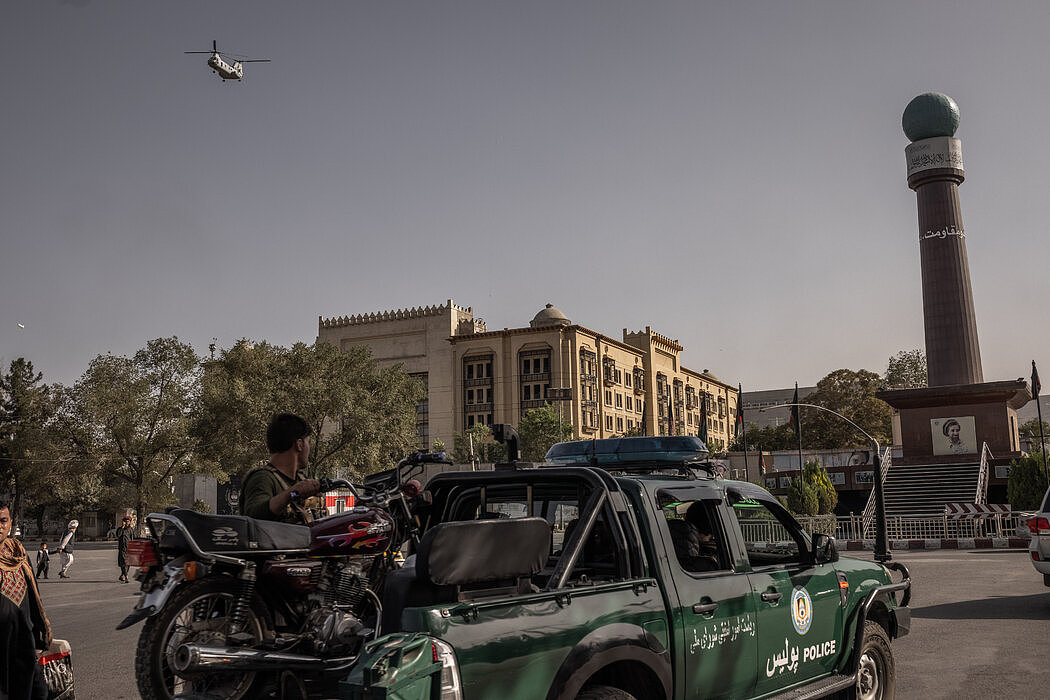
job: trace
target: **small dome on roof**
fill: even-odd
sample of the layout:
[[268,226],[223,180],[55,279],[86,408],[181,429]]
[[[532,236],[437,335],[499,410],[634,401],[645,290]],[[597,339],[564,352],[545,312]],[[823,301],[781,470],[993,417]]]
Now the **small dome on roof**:
[[571,322],[566,315],[549,303],[537,313],[530,323],[532,328],[556,325],[570,325]]

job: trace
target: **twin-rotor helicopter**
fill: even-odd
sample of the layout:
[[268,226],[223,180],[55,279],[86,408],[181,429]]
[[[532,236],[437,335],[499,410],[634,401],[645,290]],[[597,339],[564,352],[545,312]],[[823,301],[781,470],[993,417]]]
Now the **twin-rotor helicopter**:
[[[252,59],[219,51],[216,40],[213,40],[213,49],[209,51],[186,51],[185,54],[212,54],[206,64],[225,82],[229,80],[241,81],[244,74],[243,63],[270,62],[270,59]],[[224,57],[230,61],[225,60]]]

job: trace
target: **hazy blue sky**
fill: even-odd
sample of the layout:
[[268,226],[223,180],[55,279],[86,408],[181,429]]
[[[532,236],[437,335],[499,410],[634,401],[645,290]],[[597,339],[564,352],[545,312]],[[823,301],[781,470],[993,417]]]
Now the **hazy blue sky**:
[[[52,381],[73,382],[97,353],[131,354],[154,337],[177,335],[205,354],[213,336],[225,347],[244,336],[285,345],[316,338],[317,318],[442,303],[449,298],[472,307],[491,329],[522,326],[549,301],[577,322],[615,338],[648,325],[685,345],[684,364],[756,390],[812,383],[838,367],[884,371],[890,354],[924,345],[915,195],[907,188],[901,115],[910,98],[925,91],[945,91],[959,103],[966,178],[961,194],[986,381],[1028,376],[1032,358],[1050,368],[1050,329],[1046,323],[1050,149],[1045,133],[1050,97],[1050,2],[829,2],[393,1],[349,2],[4,0],[0,5],[0,362],[26,356]],[[222,83],[191,50],[208,49],[215,38],[222,49],[273,61],[248,65],[244,83]]]

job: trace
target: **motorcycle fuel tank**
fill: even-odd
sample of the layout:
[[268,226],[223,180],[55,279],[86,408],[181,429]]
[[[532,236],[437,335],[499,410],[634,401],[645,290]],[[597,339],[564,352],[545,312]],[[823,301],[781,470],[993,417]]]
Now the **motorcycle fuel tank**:
[[392,517],[384,510],[365,506],[359,506],[349,510],[314,521],[309,526],[311,531],[310,554],[317,556],[372,554],[384,552],[388,547],[393,536],[394,525]]

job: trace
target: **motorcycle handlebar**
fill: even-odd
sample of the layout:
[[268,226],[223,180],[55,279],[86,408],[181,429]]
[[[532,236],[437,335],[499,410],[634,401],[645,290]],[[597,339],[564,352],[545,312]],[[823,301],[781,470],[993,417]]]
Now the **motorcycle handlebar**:
[[[394,480],[393,488],[387,488],[382,480],[370,485],[367,480],[364,485],[356,485],[347,480],[339,478],[320,478],[320,492],[323,493],[341,488],[349,490],[357,502],[373,498],[380,492],[390,493],[400,488],[403,477],[399,477]],[[455,464],[448,457],[446,452],[427,453],[415,452],[399,461],[396,469],[399,470],[406,466],[415,466],[425,464]],[[362,494],[363,489],[367,495]]]
[[398,467],[428,463],[454,464],[452,460],[448,459],[447,453],[443,452],[427,453],[417,452],[403,458],[398,464]]

